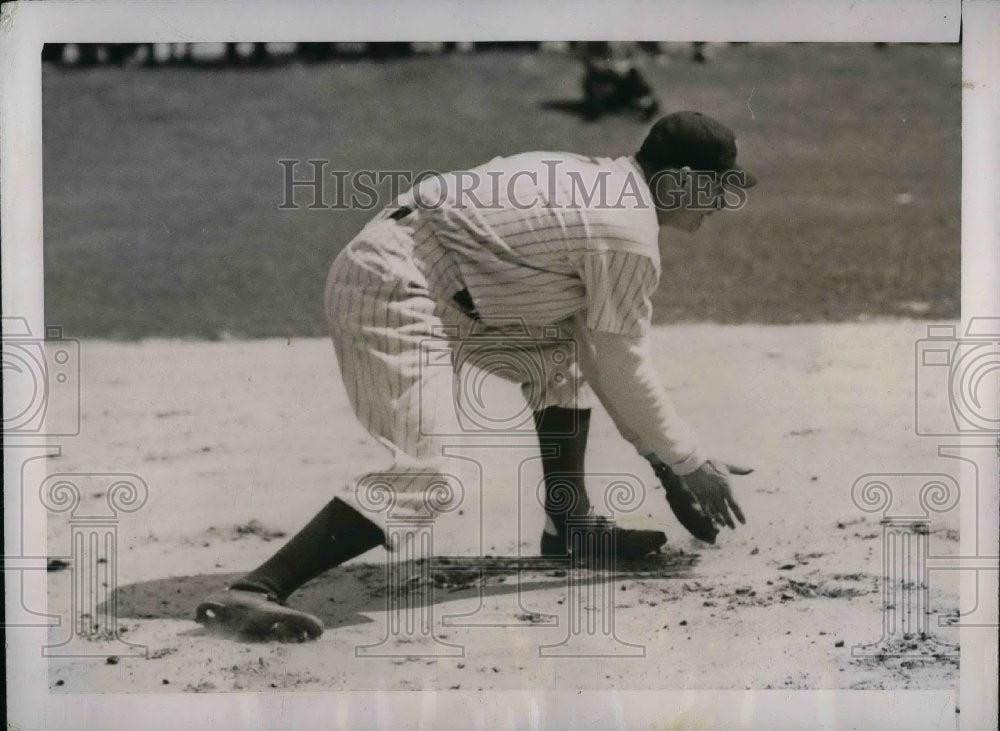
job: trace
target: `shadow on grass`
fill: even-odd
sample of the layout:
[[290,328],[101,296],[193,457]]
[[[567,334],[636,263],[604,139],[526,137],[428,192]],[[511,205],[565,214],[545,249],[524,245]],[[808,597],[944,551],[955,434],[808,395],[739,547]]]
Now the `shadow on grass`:
[[551,100],[544,100],[539,104],[540,109],[547,111],[556,111],[578,117],[586,121],[592,121],[593,117],[592,114],[588,114],[587,106],[584,99],[555,99]]
[[646,113],[636,107],[627,105],[619,106],[611,106],[601,109],[595,109],[589,106],[585,100],[581,99],[574,100],[562,99],[546,100],[539,103],[539,109],[546,111],[554,111],[578,118],[586,123],[595,123],[607,117],[612,117],[639,123],[646,123],[649,119]]

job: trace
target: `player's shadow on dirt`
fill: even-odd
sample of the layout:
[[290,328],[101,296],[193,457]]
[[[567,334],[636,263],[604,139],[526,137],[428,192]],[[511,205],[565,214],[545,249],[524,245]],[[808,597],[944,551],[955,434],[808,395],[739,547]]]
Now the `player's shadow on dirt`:
[[[356,625],[375,621],[363,615],[387,610],[385,565],[359,564],[332,570],[305,585],[290,600],[289,605],[316,615],[327,627]],[[128,585],[119,588],[116,594],[119,618],[194,619],[196,606],[206,595],[221,590],[244,574],[210,574],[204,575],[173,577]],[[506,583],[510,577],[490,575],[481,584],[478,575],[470,581],[453,585],[435,586],[432,596],[434,604],[472,598],[535,590],[565,586],[566,578],[531,573],[523,576],[520,582]]]
[[[356,625],[375,621],[363,615],[385,611],[387,607],[386,565],[365,563],[336,568],[316,578],[296,592],[289,605],[317,615],[327,627]],[[115,593],[118,618],[149,619],[194,619],[197,605],[208,594],[219,591],[244,574],[232,573],[172,577],[122,586]],[[567,588],[567,571],[561,570],[519,571],[499,565],[491,565],[484,571],[457,568],[433,572],[433,604],[539,590]],[[603,582],[628,576],[684,577],[698,556],[683,553],[679,556],[664,555],[637,562],[620,563],[614,575],[596,573],[576,578],[577,583]],[[404,575],[417,576],[416,566],[401,566]]]

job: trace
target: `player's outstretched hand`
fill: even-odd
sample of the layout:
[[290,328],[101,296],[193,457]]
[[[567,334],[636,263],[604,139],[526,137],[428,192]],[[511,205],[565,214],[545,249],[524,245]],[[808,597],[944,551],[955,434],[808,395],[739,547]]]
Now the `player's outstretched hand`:
[[733,496],[728,477],[730,473],[735,474],[747,474],[752,470],[709,460],[695,471],[682,477],[682,481],[695,496],[705,512],[719,525],[726,525],[732,529],[736,528],[733,516],[742,524],[746,522],[743,512]]
[[714,544],[718,530],[709,514],[703,509],[698,499],[677,474],[666,464],[654,459],[651,463],[656,475],[664,487],[668,504],[675,516],[683,527],[696,538],[707,543]]

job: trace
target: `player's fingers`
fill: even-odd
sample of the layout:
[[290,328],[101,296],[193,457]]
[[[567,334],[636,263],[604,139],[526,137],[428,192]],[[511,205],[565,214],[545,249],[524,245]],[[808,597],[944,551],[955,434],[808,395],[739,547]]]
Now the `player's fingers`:
[[715,512],[717,523],[727,525],[730,529],[735,529],[735,525],[729,511],[726,499],[720,496],[715,503]]
[[717,504],[714,500],[706,498],[707,499],[698,499],[703,513],[716,523],[720,525],[724,523],[720,516]]
[[726,467],[731,474],[738,475],[746,475],[751,474],[754,470],[753,468],[748,466],[729,463],[726,463]]
[[737,519],[740,523],[745,525],[746,522],[745,517],[740,507],[733,497],[730,495],[728,498],[728,503],[731,508],[733,513]]

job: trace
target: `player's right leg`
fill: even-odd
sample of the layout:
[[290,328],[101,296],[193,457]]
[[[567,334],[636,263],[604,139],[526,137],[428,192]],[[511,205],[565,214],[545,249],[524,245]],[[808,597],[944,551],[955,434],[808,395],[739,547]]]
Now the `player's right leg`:
[[[398,509],[423,505],[426,491],[437,486],[435,452],[440,456],[440,448],[421,433],[417,383],[421,381],[420,347],[440,323],[416,269],[405,266],[410,251],[407,236],[394,224],[384,220],[368,226],[333,263],[328,282],[326,304],[329,324],[342,376],[353,411],[366,429],[397,457],[387,469],[357,479],[360,491],[376,477],[378,486],[394,492],[393,500]],[[351,505],[354,495],[333,499],[273,556],[225,590],[207,597],[197,609],[197,621],[250,637],[282,639],[313,639],[323,632],[323,624],[316,616],[284,605],[290,595],[309,580],[387,541],[382,528]]]
[[380,528],[342,500],[334,498],[276,553],[261,565],[234,583],[227,590],[207,596],[197,608],[197,621],[207,626],[217,627],[248,638],[294,640],[314,639],[323,633],[323,622],[311,614],[286,606],[285,602],[294,591],[314,577],[385,542],[385,535]]

